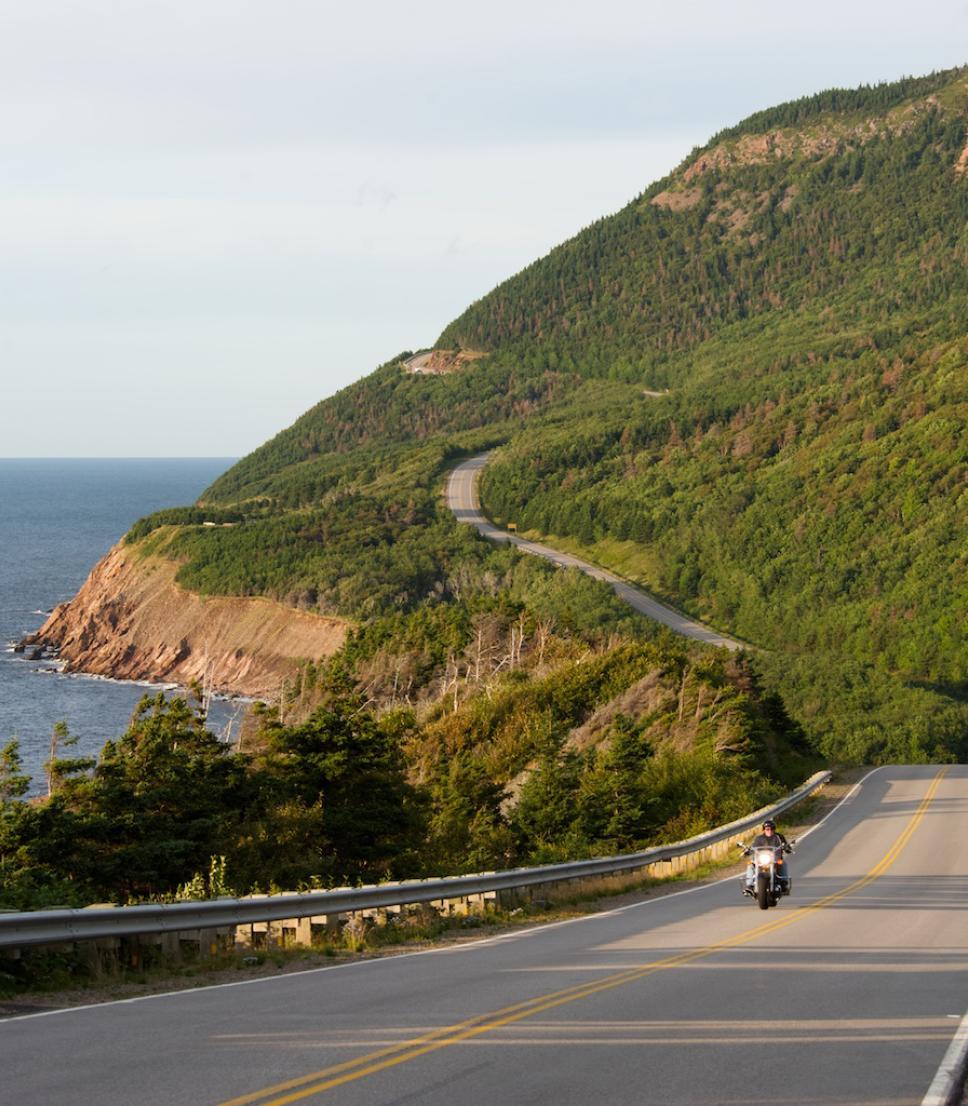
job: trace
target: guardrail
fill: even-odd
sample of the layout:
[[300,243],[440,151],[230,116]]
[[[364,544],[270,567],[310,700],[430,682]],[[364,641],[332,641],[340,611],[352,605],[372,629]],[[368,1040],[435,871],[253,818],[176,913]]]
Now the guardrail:
[[311,892],[167,904],[148,904],[125,907],[65,909],[0,914],[0,948],[176,933],[314,917],[327,918],[367,910],[458,899],[631,872],[696,854],[722,855],[730,840],[743,835],[767,817],[779,815],[825,786],[832,774],[821,771],[784,799],[743,818],[688,840],[619,856],[498,872]]

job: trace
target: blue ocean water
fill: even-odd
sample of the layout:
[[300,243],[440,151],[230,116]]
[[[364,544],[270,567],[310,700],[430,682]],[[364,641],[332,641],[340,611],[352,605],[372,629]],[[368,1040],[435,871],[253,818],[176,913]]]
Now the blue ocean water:
[[[25,769],[34,777],[34,790],[39,790],[54,723],[64,720],[79,740],[75,753],[95,756],[105,741],[122,733],[137,702],[150,688],[138,684],[59,674],[52,666],[12,653],[12,643],[39,627],[54,606],[74,595],[95,563],[138,518],[162,507],[190,504],[233,460],[206,458],[202,459],[0,459],[0,741],[0,746],[17,737]],[[224,702],[214,704],[209,719],[213,729],[224,727],[238,708]]]

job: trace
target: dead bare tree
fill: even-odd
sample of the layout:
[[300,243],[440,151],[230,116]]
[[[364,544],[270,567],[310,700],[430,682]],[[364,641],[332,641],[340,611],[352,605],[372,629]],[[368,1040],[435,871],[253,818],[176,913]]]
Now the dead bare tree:
[[535,631],[535,637],[538,657],[537,661],[539,669],[543,665],[545,652],[554,626],[554,618],[540,619],[536,624]]
[[525,639],[524,620],[524,615],[522,612],[517,624],[510,627],[509,657],[509,666],[513,669],[519,666],[522,646]]
[[284,678],[281,684],[279,696],[278,719],[280,726],[284,725],[284,719],[286,703],[286,697],[287,679]]
[[686,685],[691,670],[688,666],[684,666],[683,671],[681,684],[679,692],[678,711],[678,721],[681,722],[683,718]]
[[475,664],[474,673],[475,683],[479,683],[481,676],[482,649],[483,643],[483,627],[478,626],[476,638]]

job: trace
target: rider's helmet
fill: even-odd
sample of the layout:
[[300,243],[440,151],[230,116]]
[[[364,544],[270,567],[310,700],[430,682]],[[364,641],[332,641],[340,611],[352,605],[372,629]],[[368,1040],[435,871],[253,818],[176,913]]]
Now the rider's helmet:
[[774,831],[776,830],[776,826],[774,820],[769,820],[764,821],[762,825],[762,830],[770,829]]

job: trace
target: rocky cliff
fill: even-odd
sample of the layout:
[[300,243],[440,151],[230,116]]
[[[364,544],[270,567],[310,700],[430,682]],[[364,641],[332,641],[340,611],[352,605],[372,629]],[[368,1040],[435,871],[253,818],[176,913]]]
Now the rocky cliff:
[[174,583],[178,565],[155,557],[140,557],[131,548],[117,545],[97,564],[74,599],[56,608],[41,628],[25,642],[57,650],[69,670],[126,679],[147,679],[183,683],[196,680],[215,691],[265,698],[277,697],[282,681],[294,672],[300,660],[331,655],[344,643],[348,623],[304,612],[264,598],[199,597]]

